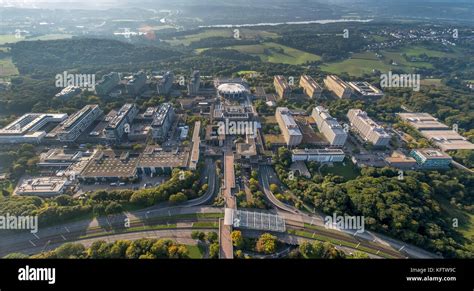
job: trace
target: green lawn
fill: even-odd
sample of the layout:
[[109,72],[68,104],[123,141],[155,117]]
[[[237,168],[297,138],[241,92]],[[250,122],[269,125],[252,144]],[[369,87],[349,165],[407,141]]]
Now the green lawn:
[[[181,37],[175,37],[172,39],[166,40],[169,44],[174,45],[182,45],[189,46],[193,42],[208,38],[215,37],[219,37],[234,38],[234,28],[216,28],[214,29],[208,29],[204,31],[197,33],[188,35]],[[259,38],[270,39],[278,37],[278,34],[271,32],[249,29],[244,29],[240,28],[239,30],[241,39],[252,39]]]
[[317,55],[309,53],[303,51],[279,44],[271,42],[253,45],[240,45],[228,47],[229,48],[234,49],[241,52],[260,57],[262,61],[273,63],[282,63],[286,64],[295,65],[303,64],[309,61],[318,61],[322,58]]
[[354,59],[348,59],[343,61],[332,63],[325,64],[320,67],[323,71],[335,74],[339,74],[345,72],[350,75],[359,77],[365,74],[372,74],[373,70],[378,70],[382,72],[386,72],[396,67],[394,67],[384,63],[382,61],[378,60]]
[[341,176],[345,178],[343,179],[349,180],[356,179],[359,175],[359,169],[354,165],[350,159],[344,159],[346,160],[342,163],[333,163],[333,166],[325,165],[321,168],[321,174],[324,176],[328,174],[331,174]]
[[13,35],[0,35],[0,45],[6,44],[7,43],[13,43],[21,41],[25,41],[46,40],[53,40],[70,38],[73,36],[69,34],[48,34],[46,35],[45,35],[29,38],[22,37],[18,38]]
[[196,245],[186,245],[187,248],[189,252],[189,257],[193,259],[201,259],[204,257],[205,251],[203,248],[203,247]]
[[192,226],[194,228],[218,228],[218,223],[216,222],[201,221],[199,222],[194,222]]
[[0,77],[7,77],[14,76],[19,74],[18,70],[11,60],[11,58],[2,58],[4,59],[0,59]]

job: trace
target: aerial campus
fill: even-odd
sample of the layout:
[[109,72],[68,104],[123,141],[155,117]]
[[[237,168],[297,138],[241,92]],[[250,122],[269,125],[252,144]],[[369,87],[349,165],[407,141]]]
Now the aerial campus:
[[[75,38],[28,41],[31,28],[17,31],[18,39],[1,43],[0,56],[18,68],[18,74],[8,75],[2,66],[0,89],[0,233],[0,256],[7,258],[224,258],[387,258],[472,258],[474,145],[472,101],[473,91],[472,70],[456,78],[443,71],[449,59],[461,67],[464,53],[472,52],[472,38],[451,38],[457,30],[426,24],[391,25],[354,23],[353,35],[346,36],[344,26],[336,23],[332,35],[331,24],[303,24],[305,34],[314,26],[329,34],[332,44],[342,43],[341,52],[318,56],[300,43],[307,35],[292,36],[296,26],[243,28],[176,28],[178,22],[165,20],[168,30],[159,36],[165,43],[153,47],[158,38],[149,31],[133,33],[112,27],[104,39],[83,37],[94,30]],[[50,50],[64,57],[49,67],[37,54],[53,59]],[[166,249],[166,255],[158,251],[135,251],[148,244]],[[43,84],[37,76],[43,69],[49,77]],[[344,44],[346,38],[355,39],[356,46]],[[369,63],[356,65],[350,64],[359,58]],[[121,252],[103,251],[121,245]],[[67,28],[76,36],[78,25]],[[296,61],[295,51],[306,60]],[[21,101],[20,93],[33,96]],[[33,45],[41,47],[32,54]]]

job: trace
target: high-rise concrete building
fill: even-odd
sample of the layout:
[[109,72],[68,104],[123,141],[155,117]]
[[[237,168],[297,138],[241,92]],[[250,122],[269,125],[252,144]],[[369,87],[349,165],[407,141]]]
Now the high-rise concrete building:
[[302,75],[300,78],[300,86],[303,88],[304,92],[308,97],[313,98],[319,98],[321,95],[322,91],[322,87],[311,77],[307,75]]
[[199,70],[195,70],[192,74],[190,80],[188,84],[188,94],[191,95],[197,95],[199,92],[200,84],[201,80],[200,76],[200,72]]
[[282,99],[290,97],[291,91],[291,89],[287,81],[284,77],[280,75],[276,75],[275,77],[274,75],[274,83],[275,91],[276,91],[279,98]]
[[291,114],[288,108],[284,107],[278,107],[276,110],[275,117],[278,123],[280,129],[287,145],[290,146],[295,146],[301,143],[303,136],[299,128]]
[[133,75],[131,79],[127,82],[126,86],[128,94],[133,95],[138,95],[146,84],[147,78],[146,73],[143,71],[139,71],[139,72]]
[[66,120],[62,122],[57,130],[55,128],[55,131],[60,141],[65,142],[73,142],[97,119],[103,114],[103,112],[98,105],[87,105],[79,111],[73,114]]
[[167,135],[169,130],[171,127],[175,117],[175,113],[173,108],[170,103],[164,103],[160,107],[155,116],[151,125],[152,127],[152,132],[153,138],[157,140],[164,141]]
[[159,94],[163,94],[165,95],[169,94],[170,91],[172,87],[174,80],[174,76],[173,72],[169,71],[163,75],[162,79],[158,82],[157,86],[157,90]]
[[101,80],[95,85],[95,90],[98,95],[104,96],[108,94],[112,91],[114,87],[118,85],[120,81],[120,75],[116,72],[112,72],[108,74],[103,76]]
[[316,106],[313,110],[311,115],[316,122],[317,126],[319,130],[329,142],[331,146],[336,146],[343,147],[347,139],[347,134],[342,127],[335,118],[334,118],[329,114],[328,110],[321,106]]
[[111,120],[105,129],[105,133],[107,138],[117,140],[121,138],[125,133],[129,133],[131,129],[131,124],[137,115],[139,111],[138,107],[134,104],[129,103],[122,106],[120,110],[118,111],[116,116]]
[[352,91],[349,85],[337,76],[335,75],[329,75],[324,79],[324,83],[327,89],[331,91],[338,97],[342,99],[349,98],[351,97]]
[[375,146],[387,146],[391,140],[391,136],[379,125],[370,118],[368,117],[367,113],[359,109],[352,109],[348,112],[347,116],[350,122],[353,127],[365,141],[372,143]]

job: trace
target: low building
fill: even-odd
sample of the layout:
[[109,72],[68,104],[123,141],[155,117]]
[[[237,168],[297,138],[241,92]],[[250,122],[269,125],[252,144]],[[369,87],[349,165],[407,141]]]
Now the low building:
[[158,175],[162,174],[166,172],[170,173],[172,169],[177,168],[185,169],[188,164],[189,155],[189,151],[181,151],[177,149],[176,150],[166,151],[160,147],[153,145],[148,145],[140,156],[137,166],[137,174],[149,176]]
[[237,143],[236,146],[236,159],[239,160],[251,163],[257,163],[258,161],[257,147],[255,139],[255,137],[251,135],[246,135],[246,141],[243,143]]
[[55,97],[59,99],[66,100],[71,98],[81,93],[82,92],[81,88],[73,86],[67,86],[66,88],[62,89],[62,91],[56,94]]
[[417,163],[415,159],[413,157],[407,156],[401,152],[399,151],[394,151],[390,157],[385,158],[385,160],[389,166],[399,169],[413,169],[417,167]]
[[71,150],[67,150],[60,148],[55,148],[57,149],[52,149],[40,155],[40,160],[37,165],[40,167],[55,168],[66,168],[77,162],[81,159],[83,155],[83,151]]
[[22,181],[20,185],[17,188],[15,192],[16,195],[27,196],[31,196],[48,197],[57,196],[63,194],[68,182],[68,180],[64,178],[52,177],[40,177],[36,178],[28,179]]
[[329,75],[324,79],[324,83],[327,89],[334,93],[336,96],[342,99],[346,99],[351,97],[352,91],[350,86],[336,75]]
[[382,98],[384,95],[382,91],[378,88],[374,86],[367,82],[363,82],[357,81],[359,82],[350,82],[348,83],[353,92],[359,97],[366,98]]
[[311,77],[307,75],[302,75],[300,78],[300,87],[302,87],[305,94],[310,98],[315,99],[313,98],[318,98],[321,96],[323,88]]
[[275,77],[274,75],[274,83],[275,91],[276,91],[279,98],[280,99],[289,98],[291,94],[291,89],[287,81],[284,77],[280,75],[276,75]]
[[327,109],[321,106],[318,106],[313,109],[311,117],[314,119],[319,130],[329,142],[331,146],[340,147],[344,146],[348,136],[346,132],[342,127],[337,121],[337,120],[330,115]]
[[354,129],[358,132],[362,139],[367,142],[371,143],[375,146],[383,147],[388,145],[392,137],[384,130],[384,128],[368,117],[367,113],[359,109],[352,109],[348,112],[347,116],[350,122]]
[[30,143],[40,143],[47,134],[43,129],[47,125],[50,123],[59,123],[65,121],[69,115],[65,114],[34,113],[29,113],[22,116],[4,127],[0,131],[0,144]]
[[464,137],[457,132],[453,130],[423,130],[420,134],[433,143],[443,151],[462,150],[474,150],[474,145]]
[[290,112],[288,108],[284,107],[278,107],[276,110],[275,117],[278,123],[280,129],[287,145],[290,146],[295,146],[301,143],[303,138],[303,135],[293,117]]
[[410,152],[410,156],[414,158],[421,169],[445,169],[449,168],[452,161],[452,158],[448,155],[436,149],[426,148],[428,149],[415,149]]
[[293,149],[292,152],[292,162],[300,161],[304,161],[325,162],[342,162],[345,157],[345,152],[340,149]]
[[418,130],[445,130],[450,128],[448,126],[438,121],[438,119],[434,117],[427,113],[397,113],[401,120],[407,122],[409,125]]
[[137,167],[139,160],[139,154],[132,152],[108,149],[97,151],[91,158],[88,163],[78,177],[79,181],[93,182],[94,181],[106,181],[131,180],[137,177]]

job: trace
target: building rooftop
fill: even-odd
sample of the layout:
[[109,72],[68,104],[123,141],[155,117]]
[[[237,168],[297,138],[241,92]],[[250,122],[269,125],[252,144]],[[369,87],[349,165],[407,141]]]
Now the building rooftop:
[[53,177],[38,177],[40,178],[35,178],[23,180],[16,190],[16,194],[21,195],[29,195],[33,194],[40,195],[51,195],[60,194],[67,182],[67,179],[63,178]]
[[344,151],[340,149],[293,149],[292,152],[293,154],[298,155],[345,155]]
[[429,148],[425,148],[423,149],[415,149],[414,151],[428,159],[451,159],[451,157],[447,154],[437,149]]
[[358,93],[363,96],[368,97],[379,97],[383,96],[383,91],[378,88],[365,81],[358,81],[354,82],[350,82],[348,83],[351,88]]
[[404,121],[408,122],[410,125],[419,130],[428,129],[447,129],[450,128],[446,125],[438,121],[438,119],[434,117],[427,113],[398,113],[397,115]]
[[130,177],[135,175],[138,162],[139,162],[139,155],[135,153],[130,153],[130,152],[107,149],[108,150],[97,151],[93,157],[90,160],[88,164],[82,172],[80,176],[84,177]]
[[176,168],[183,168],[187,166],[189,155],[189,151],[181,151],[177,150],[169,151],[165,151],[161,148],[153,145],[149,145],[140,156],[138,164],[138,167],[151,167],[149,168],[159,167],[163,168],[167,167]]
[[424,130],[420,132],[424,137],[433,142],[439,147],[443,150],[449,150],[474,149],[474,145],[464,137],[455,131],[451,130]]

